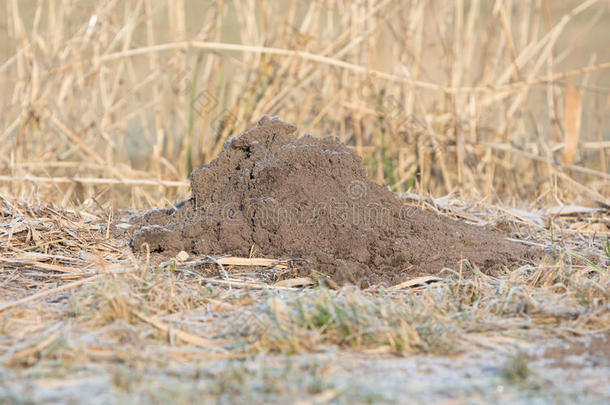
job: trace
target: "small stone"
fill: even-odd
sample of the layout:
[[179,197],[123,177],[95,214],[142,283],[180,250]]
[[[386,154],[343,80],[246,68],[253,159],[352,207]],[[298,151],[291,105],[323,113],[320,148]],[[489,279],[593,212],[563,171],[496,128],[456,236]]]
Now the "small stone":
[[176,260],[180,262],[185,262],[190,256],[185,250],[181,251],[176,255]]

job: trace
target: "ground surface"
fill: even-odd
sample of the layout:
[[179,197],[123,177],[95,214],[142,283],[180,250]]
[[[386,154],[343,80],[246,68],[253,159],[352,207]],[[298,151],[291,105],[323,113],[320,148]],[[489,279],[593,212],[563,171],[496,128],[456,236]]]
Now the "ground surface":
[[[605,353],[582,353],[568,357],[566,364],[557,365],[545,357],[529,360],[545,350],[542,346],[534,344],[523,337],[501,347],[490,348],[475,344],[465,354],[448,357],[425,355],[412,355],[401,357],[331,350],[327,353],[286,356],[258,356],[245,360],[206,360],[175,361],[175,353],[162,354],[154,350],[155,361],[146,360],[145,365],[96,363],[86,366],[65,366],[44,362],[31,369],[3,371],[0,395],[15,402],[80,403],[84,395],[91,399],[86,403],[125,403],[151,400],[184,403],[195,401],[206,403],[264,402],[305,403],[503,403],[507,404],[556,403],[572,403],[602,404],[610,397],[608,343],[605,341]],[[519,381],[514,381],[506,374],[519,371],[524,360],[529,374]],[[481,341],[494,342],[493,336],[488,336]],[[549,347],[566,343],[548,342]]]
[[405,204],[417,203],[420,208],[475,222],[488,222],[517,231],[522,239],[546,253],[537,265],[522,266],[492,277],[465,263],[436,277],[420,278],[391,287],[374,287],[364,290],[348,286],[335,290],[313,285],[311,280],[286,278],[291,263],[230,258],[175,258],[159,264],[134,256],[128,246],[112,239],[107,231],[108,215],[59,210],[49,206],[2,200],[2,261],[0,275],[0,398],[7,403],[79,403],[85,395],[88,403],[201,402],[260,402],[343,403],[416,402],[439,403],[607,403],[610,385],[607,236],[587,232],[587,227],[606,226],[608,217],[604,209],[550,216],[541,210],[528,213],[446,198],[433,200],[410,195]]
[[[363,402],[490,403],[608,403],[608,372],[610,221],[610,82],[607,33],[610,22],[609,2],[592,0],[535,1],[241,1],[225,2],[101,0],[13,1],[0,8],[0,249],[0,403],[136,403],[249,402],[354,403]],[[261,200],[260,213],[289,208],[303,192],[328,205],[341,192],[357,213],[391,194],[379,185],[388,185],[401,197],[376,213],[404,212],[418,215],[396,256],[392,243],[406,227],[354,228],[325,233],[326,226],[295,239],[305,228],[266,229],[265,223],[219,221],[216,238],[206,238],[172,218],[140,237],[149,246],[135,254],[117,234],[132,232],[129,216],[151,208],[165,209],[194,195],[194,202],[221,203],[230,218],[249,199],[273,195],[277,201]],[[233,140],[263,114],[278,114],[315,138],[260,144]],[[504,243],[533,249],[541,255],[523,261],[501,254]],[[223,152],[231,161],[196,171]],[[307,156],[316,167],[296,167],[294,157]],[[471,230],[485,228],[505,233],[495,239]],[[272,159],[265,159],[265,148],[285,148]],[[455,232],[434,232],[467,227],[465,242]],[[357,157],[333,140],[328,134],[357,150]],[[358,157],[375,183],[362,178]],[[483,245],[492,239],[499,250]],[[273,179],[274,171],[290,175]],[[307,257],[311,268],[295,257]]]

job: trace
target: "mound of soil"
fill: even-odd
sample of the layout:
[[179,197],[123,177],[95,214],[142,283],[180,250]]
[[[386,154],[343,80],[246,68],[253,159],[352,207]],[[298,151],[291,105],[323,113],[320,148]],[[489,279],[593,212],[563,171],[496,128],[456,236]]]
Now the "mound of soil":
[[294,135],[297,127],[274,118],[263,117],[254,128],[228,141],[223,150],[213,162],[192,173],[192,198],[171,209],[150,211],[136,219],[137,231],[132,235],[131,246],[136,250],[144,249],[170,255],[183,250],[195,254],[249,256],[280,258],[301,258],[307,260],[306,271],[317,271],[327,275],[339,284],[352,283],[362,286],[381,283],[392,285],[415,275],[436,273],[444,267],[456,268],[460,260],[466,259],[485,271],[496,270],[511,263],[522,261],[529,253],[522,246],[505,240],[505,235],[479,227],[462,223],[402,204],[390,190],[368,179],[360,157],[334,137],[316,138],[308,135],[298,138]]

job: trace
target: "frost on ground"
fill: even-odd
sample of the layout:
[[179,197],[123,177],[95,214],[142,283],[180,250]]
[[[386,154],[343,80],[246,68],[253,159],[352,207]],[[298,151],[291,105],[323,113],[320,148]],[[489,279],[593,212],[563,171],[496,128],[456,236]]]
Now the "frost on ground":
[[[480,339],[484,345],[499,345],[494,349],[474,346],[458,356],[410,355],[400,357],[324,349],[319,353],[288,356],[255,356],[246,360],[176,361],[173,354],[155,355],[155,360],[96,363],[85,366],[70,366],[44,361],[29,369],[3,369],[0,373],[0,400],[4,403],[81,403],[85,397],[90,404],[167,402],[180,403],[290,402],[295,403],[502,403],[508,404],[605,403],[610,397],[610,365],[607,339],[604,353],[587,352],[568,357],[568,363],[559,365],[540,355],[547,345],[531,344],[525,337],[510,343],[494,343],[494,339]],[[185,355],[197,356],[194,350]],[[558,342],[549,342],[549,347]]]
[[[539,247],[544,254],[537,264],[494,275],[484,273],[467,261],[430,278],[421,278],[392,286],[374,286],[364,290],[350,285],[331,290],[324,282],[289,278],[292,263],[216,257],[175,257],[160,263],[146,256],[135,258],[129,247],[108,237],[108,217],[15,201],[0,200],[2,250],[0,269],[0,402],[7,403],[94,403],[291,402],[312,403],[448,402],[463,403],[607,403],[610,395],[608,336],[609,246],[605,236],[569,233],[570,221],[554,218],[554,237],[548,228],[510,217],[510,211],[479,203],[465,208],[457,201],[434,201],[436,207],[445,207],[444,215],[462,215],[502,224],[520,233],[521,240]],[[607,222],[607,213],[593,220]]]

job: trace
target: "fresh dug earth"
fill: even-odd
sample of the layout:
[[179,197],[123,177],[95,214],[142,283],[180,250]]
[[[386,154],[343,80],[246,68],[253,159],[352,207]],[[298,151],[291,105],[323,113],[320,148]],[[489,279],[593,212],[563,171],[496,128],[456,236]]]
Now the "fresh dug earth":
[[506,266],[521,263],[532,253],[518,244],[506,241],[505,235],[479,227],[462,223],[413,207],[407,207],[389,190],[368,179],[360,157],[334,137],[316,138],[308,135],[298,138],[294,135],[297,127],[274,118],[263,117],[254,128],[227,142],[224,149],[214,161],[192,173],[192,198],[171,209],[150,211],[134,220],[136,228],[131,240],[133,250],[155,252],[165,255],[173,255],[183,250],[193,254],[246,256],[305,259],[307,264],[301,272],[322,274],[341,284],[356,284],[363,287],[375,284],[393,285],[413,276],[437,273],[445,267],[456,269],[463,258],[487,273]]

